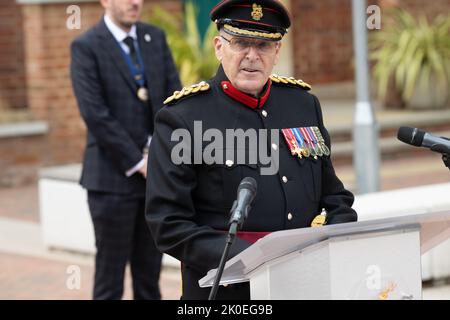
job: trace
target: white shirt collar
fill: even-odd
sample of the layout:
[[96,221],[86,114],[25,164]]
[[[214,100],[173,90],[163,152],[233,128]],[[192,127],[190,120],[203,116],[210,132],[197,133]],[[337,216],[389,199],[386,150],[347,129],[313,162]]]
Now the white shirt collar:
[[129,33],[127,33],[119,27],[105,14],[104,17],[104,21],[108,29],[119,43],[123,41],[126,37],[130,36],[131,37],[135,40],[137,40],[137,35],[136,26],[137,25],[133,24]]

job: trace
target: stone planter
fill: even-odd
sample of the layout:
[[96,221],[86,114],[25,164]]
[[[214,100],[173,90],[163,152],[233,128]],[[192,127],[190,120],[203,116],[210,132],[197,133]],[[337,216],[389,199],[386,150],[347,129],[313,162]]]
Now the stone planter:
[[407,108],[412,109],[422,110],[435,109],[441,109],[445,108],[449,106],[449,86],[448,82],[437,78],[436,76],[432,75],[429,77],[425,76],[423,72],[422,72],[419,77],[412,97],[407,104]]

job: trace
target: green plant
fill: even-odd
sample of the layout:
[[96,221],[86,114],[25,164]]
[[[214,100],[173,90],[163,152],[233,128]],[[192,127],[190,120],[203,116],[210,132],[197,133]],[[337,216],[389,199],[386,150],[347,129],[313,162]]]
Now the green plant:
[[447,90],[450,86],[450,15],[436,17],[433,22],[429,23],[426,17],[422,16],[417,19],[407,12],[396,8],[387,17],[387,21],[393,21],[380,31],[374,31],[370,39],[370,46],[372,50],[371,58],[375,62],[374,71],[374,76],[378,86],[378,91],[380,98],[385,99],[389,82],[392,76],[396,87],[400,91],[405,102],[409,102],[420,78],[425,80],[428,89],[435,85],[435,81],[443,83]]
[[[213,39],[217,33],[215,25],[211,24],[206,33],[204,40],[202,41],[197,25],[196,16],[196,9],[194,5],[188,1],[185,7],[185,13],[184,17],[166,11],[159,7],[156,7],[149,20],[153,24],[161,28],[166,32],[168,44],[171,49],[183,85],[190,85],[211,78],[217,70],[219,63],[215,55],[213,44]],[[178,22],[185,21],[185,26],[182,32]]]

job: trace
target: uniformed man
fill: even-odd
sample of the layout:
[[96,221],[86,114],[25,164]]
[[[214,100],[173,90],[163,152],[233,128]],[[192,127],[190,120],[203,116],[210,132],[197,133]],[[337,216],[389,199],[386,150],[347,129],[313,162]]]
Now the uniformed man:
[[[187,88],[166,99],[166,106],[157,114],[154,135],[150,150],[146,205],[146,218],[159,249],[180,260],[182,264],[182,299],[207,299],[210,291],[199,287],[198,282],[209,270],[217,267],[225,244],[231,207],[236,197],[237,188],[243,177],[251,176],[257,181],[258,191],[247,219],[230,251],[230,258],[248,247],[259,238],[271,232],[289,229],[356,221],[357,216],[352,207],[354,198],[337,177],[330,159],[330,138],[324,126],[319,100],[308,92],[310,86],[303,81],[270,74],[278,60],[282,38],[291,24],[289,14],[280,2],[275,0],[223,0],[211,12],[211,18],[218,25],[219,35],[214,40],[215,53],[221,64],[215,78]],[[211,149],[212,137],[226,136],[227,131],[240,129],[245,132],[275,130],[277,139],[271,139],[272,134],[258,135],[257,146],[266,146],[278,163],[275,174],[262,174],[262,161],[252,163],[248,153],[242,162],[241,152],[256,150],[251,142],[244,147],[231,141],[215,142],[212,155],[222,161],[205,161],[204,157]],[[249,284],[238,284],[219,288],[217,299],[250,299]],[[180,153],[183,161],[177,158],[181,137],[187,133],[193,137],[182,142],[186,148]],[[198,129],[209,133],[198,143]],[[326,216],[319,213],[326,209]]]

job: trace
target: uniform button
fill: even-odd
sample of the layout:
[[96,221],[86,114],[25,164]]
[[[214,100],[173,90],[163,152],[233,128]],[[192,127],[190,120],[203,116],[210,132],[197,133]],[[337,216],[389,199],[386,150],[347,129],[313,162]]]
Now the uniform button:
[[283,182],[286,183],[288,182],[288,178],[285,176],[283,176],[282,179]]
[[263,117],[267,117],[268,116],[268,112],[264,110],[262,112]]
[[272,144],[272,146],[273,150],[277,151],[278,149],[278,148],[277,144]]
[[289,221],[293,219],[293,215],[290,213],[289,212],[287,217]]
[[225,164],[226,164],[227,167],[232,167],[234,164],[235,163],[231,160],[227,160]]

